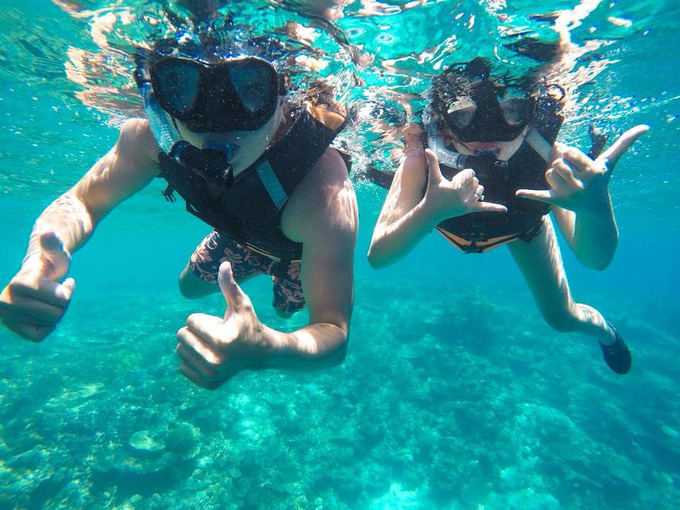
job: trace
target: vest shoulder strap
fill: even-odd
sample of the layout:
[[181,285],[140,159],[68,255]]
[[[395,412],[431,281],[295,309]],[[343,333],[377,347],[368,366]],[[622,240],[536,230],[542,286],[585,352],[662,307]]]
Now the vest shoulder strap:
[[345,117],[321,105],[313,105],[306,103],[297,114],[294,122],[282,139],[256,161],[252,167],[261,181],[275,206],[280,210],[299,183],[323,154],[336,136],[345,126]]

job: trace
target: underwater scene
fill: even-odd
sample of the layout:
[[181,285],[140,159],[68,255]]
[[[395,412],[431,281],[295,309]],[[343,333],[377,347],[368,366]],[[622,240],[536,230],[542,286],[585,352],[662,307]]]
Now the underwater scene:
[[[0,15],[0,289],[5,288],[21,268],[35,220],[47,206],[73,186],[115,144],[125,119],[146,115],[133,76],[136,52],[163,38],[185,40],[203,32],[242,45],[258,37],[279,72],[285,70],[291,99],[323,82],[347,110],[347,123],[332,144],[349,156],[360,221],[354,259],[353,311],[346,354],[341,362],[313,370],[243,370],[212,391],[199,386],[180,372],[176,333],[194,312],[223,317],[227,303],[220,292],[189,301],[177,286],[181,270],[212,227],[187,212],[183,199],[170,203],[161,194],[168,183],[157,178],[106,216],[85,246],[74,254],[68,274],[75,282],[71,302],[56,330],[41,342],[30,342],[0,325],[0,509],[442,509],[447,510],[676,509],[680,501],[680,209],[677,146],[680,135],[680,3],[673,1],[529,0],[1,0]],[[632,370],[623,376],[608,369],[596,338],[579,332],[561,332],[548,325],[506,245],[479,254],[462,252],[436,232],[429,233],[402,258],[387,267],[373,268],[366,256],[387,191],[371,179],[371,173],[392,174],[399,166],[407,124],[426,123],[433,79],[450,66],[482,56],[516,78],[549,61],[566,99],[558,141],[588,152],[595,131],[611,144],[628,129],[643,124],[650,127],[619,160],[608,187],[620,237],[614,258],[602,272],[584,267],[560,233],[558,238],[573,298],[600,310],[633,352]],[[307,326],[310,318],[306,309],[284,319],[272,306],[272,279],[265,275],[241,283],[262,325],[287,333]]]

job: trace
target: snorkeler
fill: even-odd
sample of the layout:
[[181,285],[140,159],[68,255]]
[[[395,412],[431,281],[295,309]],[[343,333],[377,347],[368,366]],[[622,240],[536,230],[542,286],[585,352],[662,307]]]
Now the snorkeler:
[[373,267],[387,266],[401,258],[435,227],[452,244],[467,253],[481,253],[505,243],[525,278],[545,320],[558,331],[579,331],[598,338],[606,363],[615,373],[624,374],[630,370],[632,359],[629,349],[616,329],[594,308],[574,301],[570,292],[553,224],[549,217],[551,209],[560,229],[579,260],[588,267],[601,270],[608,266],[614,255],[618,234],[608,190],[608,185],[615,163],[648,127],[638,126],[626,132],[606,152],[589,156],[574,148],[554,143],[563,120],[560,113],[564,98],[562,87],[536,80],[529,90],[517,88],[492,76],[490,63],[481,57],[464,64],[454,64],[434,80],[432,98],[426,117],[427,150],[423,148],[422,131],[416,124],[407,128],[404,157],[390,185],[385,173],[375,172],[374,182],[380,181],[389,191],[373,233],[368,258]]
[[[228,305],[224,317],[193,313],[178,332],[176,352],[181,359],[180,372],[199,386],[214,389],[241,370],[268,368],[312,368],[340,363],[345,356],[353,298],[353,256],[358,224],[356,200],[343,157],[329,145],[345,123],[344,108],[321,93],[308,92],[305,102],[286,98],[286,79],[269,60],[255,54],[259,44],[204,44],[172,41],[138,53],[135,75],[147,117],[130,119],[123,124],[116,145],[91,168],[74,187],[52,203],[36,220],[22,268],[0,294],[0,320],[10,330],[27,339],[40,342],[56,328],[68,306],[75,284],[71,277],[60,283],[69,270],[72,253],[83,246],[107,212],[159,176],[169,183],[163,194],[172,202],[175,192],[185,200],[187,210],[215,229],[196,250],[179,278],[180,291],[189,299],[221,290]],[[287,334],[261,324],[248,297],[237,283],[258,274],[270,274],[274,285],[274,308],[285,317],[307,305],[310,324]]]

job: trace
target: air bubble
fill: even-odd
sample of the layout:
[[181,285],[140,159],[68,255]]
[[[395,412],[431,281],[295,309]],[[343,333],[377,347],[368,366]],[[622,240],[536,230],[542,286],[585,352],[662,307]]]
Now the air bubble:
[[381,44],[387,45],[391,44],[395,41],[395,37],[391,34],[386,32],[383,32],[376,37],[376,41]]
[[357,38],[362,36],[365,32],[366,31],[362,28],[358,27],[352,27],[345,30],[346,35],[350,38]]

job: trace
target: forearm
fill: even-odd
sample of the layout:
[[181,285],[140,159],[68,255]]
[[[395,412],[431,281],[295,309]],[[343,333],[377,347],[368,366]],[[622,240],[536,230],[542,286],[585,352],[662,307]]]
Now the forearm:
[[373,267],[384,267],[394,263],[411,251],[440,221],[429,208],[424,198],[416,206],[403,216],[389,224],[378,225],[372,239],[368,254],[369,261]]
[[95,224],[85,204],[75,196],[73,190],[69,190],[47,207],[35,222],[30,238],[26,258],[40,251],[40,235],[45,232],[54,231],[63,243],[66,250],[71,253],[81,247],[90,237],[94,229]]
[[286,333],[265,327],[264,333],[268,338],[268,343],[273,346],[271,352],[258,364],[258,368],[279,368],[299,370],[310,370],[334,366],[342,362],[345,356],[348,337],[348,328],[329,323],[314,323],[293,332]]
[[600,270],[605,268],[611,263],[617,246],[618,238],[618,232],[611,203],[608,196],[600,211],[594,211],[587,214],[582,213],[576,215],[574,234],[574,249],[580,261],[585,265],[591,268]]
[[564,218],[560,223],[563,233],[579,261],[589,268],[601,270],[607,267],[613,258],[617,246],[618,232],[610,199],[608,195],[605,199],[601,200],[597,208],[587,211],[581,211],[577,213],[570,211],[562,211]]

